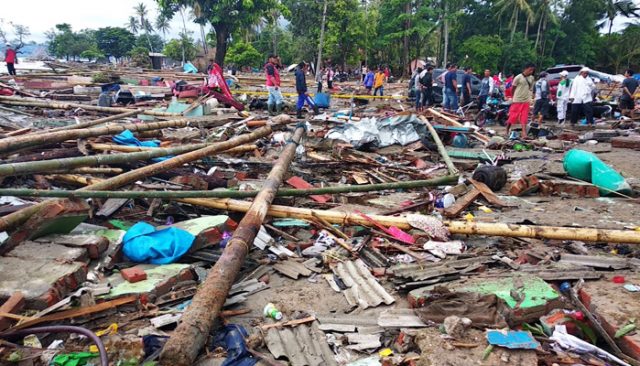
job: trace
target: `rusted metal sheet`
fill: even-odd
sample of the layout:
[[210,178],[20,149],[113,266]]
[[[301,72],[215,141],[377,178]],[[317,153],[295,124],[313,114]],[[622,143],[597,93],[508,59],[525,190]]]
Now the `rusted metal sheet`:
[[490,256],[482,256],[480,257],[434,263],[418,263],[398,265],[391,268],[391,270],[395,277],[411,279],[415,281],[419,281],[437,277],[445,276],[465,272],[466,269],[473,269],[482,264],[489,263],[494,261]]
[[287,360],[291,366],[337,366],[334,355],[327,342],[324,334],[318,327],[317,321],[308,325],[304,324],[294,327],[272,328],[268,330],[265,336],[265,342],[270,352],[276,359]]
[[385,290],[371,273],[362,260],[358,259],[354,261],[347,261],[340,263],[335,267],[334,271],[341,279],[348,288],[342,292],[351,305],[357,305],[364,309],[371,307],[375,307],[383,303],[389,305],[395,302],[395,299]]

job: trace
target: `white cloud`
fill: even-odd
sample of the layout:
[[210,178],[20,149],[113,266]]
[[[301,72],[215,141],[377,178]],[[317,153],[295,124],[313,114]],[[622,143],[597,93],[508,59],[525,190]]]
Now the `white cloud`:
[[[158,6],[155,0],[109,0],[105,1],[99,0],[22,0],[15,2],[10,6],[4,6],[0,14],[0,18],[6,23],[11,22],[28,26],[32,34],[29,39],[38,42],[46,41],[45,33],[59,23],[69,23],[74,30],[112,26],[124,27],[129,17],[134,14],[133,7],[140,2],[144,3],[149,11],[150,19],[154,22],[158,12]],[[183,25],[178,13],[171,22],[171,29],[166,38],[177,37]],[[194,39],[200,39],[200,27],[187,19],[187,30],[193,32]]]

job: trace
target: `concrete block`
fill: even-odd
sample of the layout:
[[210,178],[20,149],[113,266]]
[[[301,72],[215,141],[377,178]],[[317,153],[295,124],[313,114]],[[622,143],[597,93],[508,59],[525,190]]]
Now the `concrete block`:
[[89,263],[89,257],[87,251],[81,248],[71,248],[61,245],[50,243],[41,243],[30,241],[26,241],[18,246],[5,255],[7,256],[20,258],[28,260],[31,259],[48,259],[60,262],[78,262]]

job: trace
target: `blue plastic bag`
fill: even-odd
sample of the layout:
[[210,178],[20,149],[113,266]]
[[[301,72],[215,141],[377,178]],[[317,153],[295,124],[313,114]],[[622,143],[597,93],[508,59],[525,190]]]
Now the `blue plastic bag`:
[[166,264],[174,262],[187,252],[191,247],[196,237],[185,230],[173,227],[158,230],[153,226],[145,222],[138,222],[127,231],[123,239],[123,253],[132,261],[138,263]]
[[[115,135],[112,139],[113,142],[119,145],[131,146],[150,147],[160,147],[160,141],[156,140],[145,141],[141,141],[134,136],[130,130],[126,130],[121,133],[117,135]],[[161,157],[153,158],[152,161],[157,162],[166,160],[171,158],[174,156],[165,156]]]
[[318,108],[329,108],[330,104],[330,95],[327,93],[317,93],[314,98],[314,102]]

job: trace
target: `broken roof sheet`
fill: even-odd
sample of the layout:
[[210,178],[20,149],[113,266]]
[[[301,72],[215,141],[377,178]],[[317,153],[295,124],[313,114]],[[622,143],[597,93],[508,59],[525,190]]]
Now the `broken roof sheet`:
[[267,332],[264,339],[268,349],[276,359],[287,359],[292,366],[337,366],[334,356],[327,342],[324,334],[318,327],[317,321],[310,324],[312,325],[300,325],[296,327],[270,328]]
[[352,305],[358,305],[363,308],[374,307],[383,303],[389,305],[395,302],[395,299],[385,290],[371,273],[362,260],[358,259],[355,261],[346,261],[338,264],[334,270],[348,288],[343,292],[348,302]]

